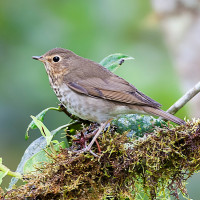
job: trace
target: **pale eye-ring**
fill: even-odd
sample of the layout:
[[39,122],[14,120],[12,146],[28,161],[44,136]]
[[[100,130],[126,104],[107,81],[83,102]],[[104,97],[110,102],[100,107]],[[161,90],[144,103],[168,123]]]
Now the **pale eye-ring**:
[[60,59],[60,57],[58,56],[54,56],[53,59],[54,62],[58,62]]

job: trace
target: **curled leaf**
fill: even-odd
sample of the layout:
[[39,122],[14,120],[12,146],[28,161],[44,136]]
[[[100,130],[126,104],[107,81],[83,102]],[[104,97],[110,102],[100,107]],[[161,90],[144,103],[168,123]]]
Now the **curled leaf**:
[[109,70],[113,72],[120,66],[124,63],[125,60],[135,59],[134,58],[127,55],[126,55],[119,53],[114,53],[116,54],[112,54],[103,59],[99,64],[100,64],[105,67]]
[[36,125],[39,129],[41,133],[46,140],[47,145],[49,145],[53,137],[51,133],[50,132],[42,122],[35,117],[33,116],[31,116],[31,117]]
[[[60,111],[60,109],[55,107],[50,107],[48,108],[47,108],[39,113],[36,117],[36,119],[41,120],[39,121],[43,122],[45,114],[48,112],[46,111],[53,110]],[[30,124],[29,124],[25,134],[25,138],[26,140],[29,138],[28,131],[29,133],[29,129],[36,129],[37,127],[37,126],[34,121],[33,119]]]

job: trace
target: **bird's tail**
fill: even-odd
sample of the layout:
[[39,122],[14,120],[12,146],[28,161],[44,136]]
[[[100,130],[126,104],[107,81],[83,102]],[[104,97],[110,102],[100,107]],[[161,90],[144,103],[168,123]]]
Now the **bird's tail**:
[[177,117],[162,110],[158,108],[150,107],[143,106],[145,107],[143,108],[145,112],[153,115],[159,116],[163,118],[173,122],[180,125],[185,124],[185,121]]

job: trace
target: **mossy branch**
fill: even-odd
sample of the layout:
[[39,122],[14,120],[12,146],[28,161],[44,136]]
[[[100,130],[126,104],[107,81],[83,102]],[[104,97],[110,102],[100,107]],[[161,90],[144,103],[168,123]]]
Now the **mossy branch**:
[[[147,197],[150,199],[160,198],[169,199],[171,194],[178,200],[178,188],[184,195],[188,195],[185,186],[185,181],[194,173],[200,170],[200,120],[195,120],[190,122],[188,121],[185,126],[180,126],[174,127],[170,125],[162,128],[157,128],[152,132],[139,139],[126,137],[128,132],[124,132],[122,135],[116,132],[114,127],[109,127],[99,139],[99,143],[102,151],[99,158],[95,158],[92,154],[76,154],[72,151],[76,146],[71,149],[63,149],[60,154],[53,158],[55,162],[46,164],[41,168],[37,170],[41,173],[25,175],[26,184],[14,190],[9,191],[4,197],[9,198],[15,197],[20,200],[26,197],[45,199],[100,199],[105,199],[109,196],[112,199],[142,199],[139,197]],[[93,151],[97,151],[97,147],[93,146]]]

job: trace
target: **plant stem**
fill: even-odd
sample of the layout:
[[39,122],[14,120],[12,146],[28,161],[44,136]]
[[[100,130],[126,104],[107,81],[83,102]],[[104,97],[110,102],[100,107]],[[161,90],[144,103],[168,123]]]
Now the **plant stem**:
[[10,176],[15,177],[19,179],[22,179],[22,175],[20,173],[11,171],[11,170],[4,165],[2,164],[0,164],[0,171],[1,171],[5,173]]

